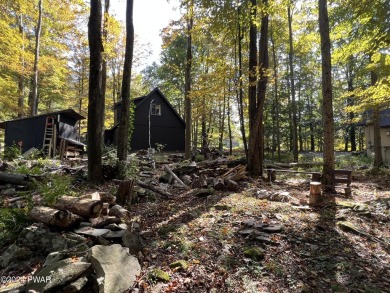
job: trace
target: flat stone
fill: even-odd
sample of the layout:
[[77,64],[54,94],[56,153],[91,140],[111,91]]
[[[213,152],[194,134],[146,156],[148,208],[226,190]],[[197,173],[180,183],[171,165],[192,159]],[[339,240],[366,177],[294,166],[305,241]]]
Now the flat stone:
[[248,227],[253,227],[256,223],[254,219],[248,219],[243,221],[242,220],[242,224]]
[[129,289],[133,284],[137,277],[141,272],[141,268],[137,259],[130,255],[128,248],[125,248],[118,244],[115,244],[110,246],[103,246],[99,245],[93,246],[89,252],[89,258],[95,271],[99,286],[99,293],[106,293],[123,292]]
[[282,226],[278,225],[270,225],[268,226],[262,228],[262,229],[264,232],[273,233],[278,233],[282,231]]
[[91,222],[93,227],[96,228],[101,228],[110,224],[118,224],[122,221],[119,218],[111,216],[101,216],[99,217],[90,219],[90,223]]
[[16,194],[16,189],[14,188],[9,188],[1,192],[2,195],[12,195]]
[[112,224],[110,224],[103,227],[104,229],[108,229],[112,231],[118,231],[125,230],[127,229],[127,225],[125,224],[123,224],[125,226],[121,226],[122,224],[118,225],[114,223]]
[[144,246],[143,244],[143,240],[141,236],[134,232],[133,232],[126,230],[122,237],[123,244],[127,247],[130,254],[136,254],[140,251],[141,251]]
[[52,289],[57,287],[62,286],[69,282],[75,279],[87,271],[91,266],[91,264],[84,261],[84,258],[77,261],[73,258],[69,258],[49,265],[43,268],[33,275],[33,279],[28,282],[26,289],[27,293],[30,290],[34,290],[38,292],[47,292]]
[[82,292],[82,290],[84,287],[88,282],[88,278],[84,277],[82,277],[80,278],[68,285],[63,288],[60,292],[61,293],[75,293]]
[[0,260],[0,267],[4,268],[8,266],[12,263],[19,261],[17,260],[22,260],[30,258],[33,254],[29,249],[25,247],[21,247],[15,244],[11,244],[1,255]]
[[251,234],[255,231],[252,229],[247,229],[243,230],[240,230],[238,233],[244,236],[252,235]]
[[62,251],[53,252],[49,254],[46,258],[45,262],[43,265],[43,267],[47,266],[53,263],[55,263],[61,260],[73,257],[84,257],[86,256],[89,249],[88,245],[84,243],[81,244],[73,247]]
[[107,234],[103,236],[104,238],[109,239],[121,239],[125,233],[127,231],[125,230],[122,230],[118,231],[111,231]]
[[90,227],[83,227],[85,228],[81,228],[73,231],[76,232],[74,233],[80,234],[97,237],[99,236],[103,236],[109,233],[111,231],[107,229],[97,229]]

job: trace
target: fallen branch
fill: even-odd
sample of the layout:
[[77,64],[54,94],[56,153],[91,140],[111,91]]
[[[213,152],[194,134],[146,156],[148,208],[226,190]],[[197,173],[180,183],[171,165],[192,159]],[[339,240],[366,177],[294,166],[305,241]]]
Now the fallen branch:
[[164,167],[167,172],[175,179],[178,184],[179,182],[179,185],[184,187],[186,188],[190,188],[185,184],[184,184],[180,178],[166,165]]
[[150,185],[143,182],[139,180],[136,181],[136,182],[138,186],[148,189],[157,193],[164,196],[165,197],[169,199],[173,199],[173,195],[170,193],[155,186]]
[[20,185],[24,186],[28,185],[30,179],[29,176],[22,174],[14,174],[10,173],[0,172],[0,184],[7,184]]

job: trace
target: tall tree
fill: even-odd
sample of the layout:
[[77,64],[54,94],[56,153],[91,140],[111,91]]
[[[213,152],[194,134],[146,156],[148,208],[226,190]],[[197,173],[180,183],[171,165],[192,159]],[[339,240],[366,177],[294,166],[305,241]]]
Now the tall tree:
[[185,120],[186,124],[185,139],[185,158],[189,159],[192,155],[191,144],[192,122],[191,97],[190,99],[191,85],[191,78],[192,56],[192,33],[193,23],[194,1],[192,0],[188,1],[187,14],[187,51],[185,73]]
[[42,20],[43,0],[39,0],[38,5],[38,19],[36,28],[35,33],[35,43],[34,60],[34,64],[32,82],[31,94],[30,105],[30,112],[31,116],[33,116],[37,114],[38,102],[38,66],[40,50],[40,41],[42,25]]
[[88,108],[88,137],[87,141],[88,151],[88,178],[91,183],[98,183],[102,181],[102,138],[103,130],[104,108],[104,98],[102,92],[102,70],[103,54],[102,33],[101,29],[102,21],[102,13],[101,0],[91,0],[90,16],[88,26],[88,36],[90,52],[90,65],[89,88],[89,92],[88,97],[89,101]]
[[[130,114],[130,98],[131,80],[131,76],[134,46],[134,37],[133,14],[133,0],[127,0],[126,19],[126,46],[124,66],[123,72],[122,89],[122,96],[121,119],[119,123],[118,146],[117,157],[118,155],[119,164],[121,165],[127,160],[127,156],[129,143],[129,136]],[[120,176],[124,178],[124,171],[120,169]]]
[[318,0],[319,10],[319,27],[321,43],[322,71],[322,101],[324,141],[323,170],[322,182],[326,189],[330,189],[332,178],[332,172],[334,169],[335,158],[334,153],[334,128],[333,107],[332,84],[331,54],[331,46],[329,32],[329,22],[327,6],[327,0]]
[[294,162],[298,162],[298,142],[297,121],[297,107],[295,91],[295,81],[293,61],[294,54],[293,47],[293,41],[292,22],[292,18],[291,3],[289,3],[287,10],[288,17],[289,37],[289,55],[290,77],[291,96],[292,112],[292,142],[293,158]]
[[[259,67],[258,92],[256,96],[256,76],[254,80],[255,84],[254,88],[249,87],[249,119],[250,127],[249,146],[248,151],[249,151],[247,167],[250,174],[254,176],[261,176],[263,169],[263,153],[264,147],[263,120],[264,104],[266,95],[267,81],[268,83],[267,72],[269,66],[268,49],[268,10],[267,8],[268,0],[262,0],[262,9],[261,26],[259,46],[260,55],[259,56]],[[256,50],[256,32],[255,22],[254,24],[252,21],[250,31],[250,59],[253,58],[250,62],[250,66],[256,63],[256,55],[252,56],[254,50]],[[256,15],[256,0],[252,0],[252,9],[251,16]],[[249,68],[253,70],[255,68],[251,67]],[[254,47],[252,42],[255,42]]]

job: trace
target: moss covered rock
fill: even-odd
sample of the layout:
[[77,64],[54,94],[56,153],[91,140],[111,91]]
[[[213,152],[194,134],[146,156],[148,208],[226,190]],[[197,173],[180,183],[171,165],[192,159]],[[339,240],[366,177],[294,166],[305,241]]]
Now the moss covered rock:
[[262,248],[255,246],[254,247],[248,248],[244,250],[244,256],[253,260],[260,260],[264,258],[264,251]]
[[169,265],[170,267],[170,268],[178,270],[185,270],[183,271],[187,270],[188,267],[188,263],[184,260],[179,260],[174,262]]
[[168,282],[170,279],[170,277],[168,273],[160,269],[153,269],[149,274],[149,279],[154,280],[152,281],[157,281]]

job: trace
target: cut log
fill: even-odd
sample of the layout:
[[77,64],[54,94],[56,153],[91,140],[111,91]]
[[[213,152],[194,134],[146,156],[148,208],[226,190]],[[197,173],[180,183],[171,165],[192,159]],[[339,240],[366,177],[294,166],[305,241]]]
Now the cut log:
[[103,207],[103,202],[99,200],[95,200],[90,198],[81,198],[69,196],[63,196],[57,200],[57,201],[54,205],[55,208],[63,210],[68,210],[75,214],[87,219],[88,218],[93,218],[98,217]]
[[24,186],[28,185],[28,184],[30,180],[29,176],[22,174],[14,174],[10,173],[0,172],[0,184],[7,184],[20,185]]
[[194,181],[192,185],[193,188],[205,188],[209,185],[207,183],[206,176],[203,174],[202,174],[198,176]]
[[225,180],[225,184],[228,190],[231,191],[238,191],[239,188],[238,183],[232,180],[228,179],[229,180]]
[[124,180],[120,182],[117,193],[116,198],[116,202],[120,205],[131,204],[133,200],[133,195],[134,179],[130,180]]
[[136,181],[137,185],[143,188],[148,189],[157,193],[164,196],[165,197],[169,199],[173,199],[173,195],[167,191],[164,190],[155,186],[153,186],[149,184],[147,184],[139,180]]
[[309,205],[311,206],[315,206],[321,204],[323,200],[323,196],[321,193],[321,183],[319,182],[310,182],[310,186]]
[[81,222],[82,218],[66,210],[59,210],[47,207],[38,206],[32,209],[29,214],[30,218],[34,220],[51,226],[63,228],[69,228],[78,224]]
[[120,219],[124,222],[126,223],[126,222],[130,221],[131,217],[130,216],[130,212],[126,209],[119,205],[115,205],[109,209],[109,211],[108,215],[110,216],[114,216]]
[[221,178],[215,178],[213,184],[214,190],[218,190],[220,191],[224,189],[225,187],[224,180]]

